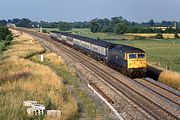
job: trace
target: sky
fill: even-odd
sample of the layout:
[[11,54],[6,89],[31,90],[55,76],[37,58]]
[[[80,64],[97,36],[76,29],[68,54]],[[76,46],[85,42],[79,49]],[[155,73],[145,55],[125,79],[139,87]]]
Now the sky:
[[156,21],[168,20],[173,21],[173,20],[180,21],[180,0],[0,0],[0,19],[24,18],[28,18],[34,21],[41,21],[41,20],[50,22],[55,21],[65,21],[69,22],[80,21],[88,21],[94,18],[109,18],[117,16],[121,16],[130,21],[141,22],[145,22],[151,20],[149,19],[153,19]]

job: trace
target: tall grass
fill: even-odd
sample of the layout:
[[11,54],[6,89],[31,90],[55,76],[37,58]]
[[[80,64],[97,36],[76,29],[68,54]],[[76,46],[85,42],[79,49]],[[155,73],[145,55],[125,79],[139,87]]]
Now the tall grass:
[[176,89],[180,90],[180,74],[179,73],[166,70],[164,70],[160,75],[158,79],[159,81]]
[[[96,107],[93,101],[89,98],[87,94],[81,90],[78,82],[79,82],[78,78],[76,76],[75,70],[71,68],[70,68],[64,64],[64,61],[62,61],[61,56],[60,58],[57,54],[51,53],[45,53],[44,56],[44,61],[42,62],[40,62],[40,55],[33,56],[31,59],[32,59],[32,61],[38,62],[40,63],[48,66],[55,71],[56,71],[56,74],[62,77],[62,79],[66,85],[67,87],[68,85],[68,91],[74,95],[75,97],[76,95],[78,106],[78,114],[75,115],[80,119],[95,119],[97,114],[99,114],[96,111]],[[68,113],[71,111],[65,111]]]
[[11,44],[12,44],[12,45],[9,50],[4,53],[4,56],[8,57],[12,57],[15,56],[21,58],[27,58],[36,54],[39,54],[45,52],[45,50],[38,42],[34,40],[29,36],[25,34],[21,33],[14,33],[15,35],[13,36],[17,36],[19,37],[15,37]]
[[[18,120],[22,119],[24,120],[33,119],[28,116],[27,117],[26,108],[22,106],[24,100],[36,100],[41,103],[45,105],[49,109],[56,109],[62,111],[62,116],[59,118],[49,118],[46,116],[39,118],[33,118],[36,119],[58,119],[60,120],[73,119],[76,114],[78,109],[77,105],[77,101],[73,97],[64,85],[61,78],[47,66],[39,64],[27,59],[27,58],[41,53],[45,51],[38,42],[34,40],[28,35],[16,32],[16,36],[12,42],[12,46],[6,51],[3,54],[4,59],[0,61],[0,100],[0,118],[3,120],[7,119],[8,120]],[[63,60],[59,58],[55,63],[58,64],[63,64]]]

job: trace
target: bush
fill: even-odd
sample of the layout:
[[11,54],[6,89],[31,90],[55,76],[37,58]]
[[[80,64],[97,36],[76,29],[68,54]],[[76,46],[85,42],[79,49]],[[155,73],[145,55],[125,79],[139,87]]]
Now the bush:
[[4,44],[0,46],[0,52],[3,51],[7,50],[6,49],[6,48],[5,44]]
[[0,25],[0,39],[5,40],[6,40],[6,36],[8,40],[9,38],[10,40],[10,35],[12,38],[12,33],[11,32],[8,28],[8,27],[1,26],[3,27],[1,27]]
[[176,34],[175,32],[174,37],[175,38],[180,38],[177,32]]
[[43,29],[42,33],[43,31],[43,33],[47,33],[47,30]]
[[117,24],[116,24],[113,30],[114,33],[117,34],[121,34],[125,33],[125,32],[127,28],[127,27],[126,23],[119,23]]
[[148,38],[146,37],[140,36],[136,36],[135,35],[134,40],[144,40]]
[[156,39],[163,39],[163,35],[161,34],[157,34],[157,35],[153,37]]
[[100,37],[98,35],[97,40],[100,40]]
[[13,39],[12,35],[7,35],[5,39],[5,40],[10,41]]
[[102,28],[101,31],[102,32],[113,32],[113,27],[111,26],[106,26]]

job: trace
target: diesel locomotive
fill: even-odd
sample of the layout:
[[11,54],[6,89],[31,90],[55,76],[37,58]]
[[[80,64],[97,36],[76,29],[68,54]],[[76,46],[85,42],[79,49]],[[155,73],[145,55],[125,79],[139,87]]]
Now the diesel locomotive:
[[117,44],[115,44],[102,40],[98,40],[73,34],[71,34],[63,32],[51,31],[50,34],[51,39],[55,40],[73,48],[89,55],[95,59],[102,61],[103,61],[109,66],[132,78],[134,78],[145,77],[146,75],[147,68],[146,57],[146,53],[142,50],[141,49],[129,46]]

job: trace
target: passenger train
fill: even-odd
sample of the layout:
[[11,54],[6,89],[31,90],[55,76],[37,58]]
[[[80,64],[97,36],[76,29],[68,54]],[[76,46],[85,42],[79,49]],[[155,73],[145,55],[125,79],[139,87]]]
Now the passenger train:
[[138,48],[133,47],[124,45],[116,44],[111,43],[106,41],[93,39],[91,38],[81,36],[73,34],[62,32],[53,31],[49,33],[52,40],[55,40],[73,48],[89,55],[93,58],[98,60],[103,61],[109,66],[132,78],[138,78],[145,77],[146,75],[147,68],[146,57],[146,53],[142,50]]

